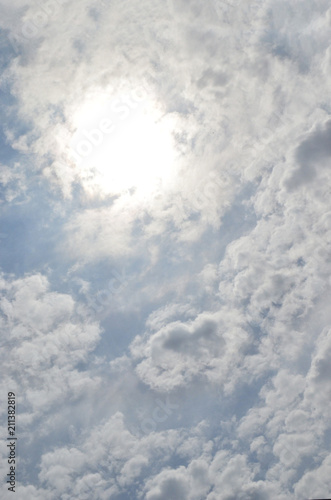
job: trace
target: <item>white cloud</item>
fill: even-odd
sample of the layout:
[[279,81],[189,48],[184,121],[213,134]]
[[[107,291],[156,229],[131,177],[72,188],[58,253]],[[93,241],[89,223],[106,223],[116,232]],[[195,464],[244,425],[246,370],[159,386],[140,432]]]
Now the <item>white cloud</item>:
[[301,479],[300,479],[295,487],[295,493],[299,496],[303,496],[325,497],[329,495],[330,487],[331,487],[330,480],[330,455],[328,455],[324,460],[322,464],[314,470],[306,472]]
[[[4,41],[8,52],[1,82],[13,95],[3,136],[19,157],[13,168],[5,157],[0,177],[5,226],[0,234],[7,234],[19,214],[30,231],[32,218],[49,210],[53,233],[61,236],[45,250],[38,235],[34,249],[42,263],[23,264],[23,275],[1,276],[2,378],[2,403],[8,389],[16,391],[20,400],[23,481],[18,494],[27,498],[81,498],[122,499],[132,494],[147,500],[179,499],[196,500],[293,498],[327,496],[330,489],[328,447],[330,403],[330,248],[330,104],[327,97],[330,84],[330,6],[325,2],[302,0],[299,5],[272,0],[241,5],[236,1],[100,2],[85,0],[78,5],[67,1],[28,4],[22,0],[15,5],[3,0],[2,28],[11,36]],[[171,182],[156,184],[147,197],[133,190],[112,196],[99,185],[92,161],[75,163],[72,158],[85,108],[92,109],[88,137],[116,98],[123,116],[133,110],[132,95],[143,89],[172,133],[178,157]],[[110,267],[129,270],[125,286],[115,295]],[[38,196],[42,188],[50,203],[46,211]],[[53,281],[39,271],[53,266]]]
[[167,390],[191,383],[196,376],[207,377],[210,381],[225,384],[230,371],[234,369],[241,358],[241,352],[244,348],[248,338],[247,333],[242,329],[238,320],[231,317],[231,313],[225,310],[220,314],[200,314],[192,321],[184,323],[179,321],[172,322],[162,327],[156,332],[151,335],[148,331],[144,336],[136,338],[131,346],[132,355],[138,362],[136,370],[139,377],[146,383],[152,387]]
[[1,280],[4,296],[1,300],[2,325],[3,331],[3,345],[6,349],[6,355],[2,354],[2,388],[15,392],[20,399],[22,432],[27,432],[27,428],[35,420],[68,398],[75,402],[83,393],[91,391],[98,385],[99,380],[88,373],[79,373],[76,368],[77,364],[87,360],[88,353],[94,349],[100,337],[100,327],[91,321],[85,323],[84,317],[77,315],[75,302],[70,295],[49,291],[49,281],[41,273],[16,280]]

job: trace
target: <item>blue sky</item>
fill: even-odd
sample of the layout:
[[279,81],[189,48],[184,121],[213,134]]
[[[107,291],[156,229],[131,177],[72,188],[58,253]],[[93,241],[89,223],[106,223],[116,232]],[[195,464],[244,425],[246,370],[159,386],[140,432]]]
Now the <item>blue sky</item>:
[[[330,413],[331,388],[330,271],[331,210],[330,206],[331,106],[329,95],[331,60],[331,10],[326,0],[291,2],[264,0],[243,4],[237,1],[199,0],[136,1],[54,0],[45,3],[1,0],[0,43],[1,154],[0,169],[0,275],[2,476],[7,475],[6,424],[7,392],[14,391],[17,398],[18,444],[17,495],[28,500],[111,500],[252,500],[321,498],[331,496]],[[1,498],[12,498],[3,483]]]

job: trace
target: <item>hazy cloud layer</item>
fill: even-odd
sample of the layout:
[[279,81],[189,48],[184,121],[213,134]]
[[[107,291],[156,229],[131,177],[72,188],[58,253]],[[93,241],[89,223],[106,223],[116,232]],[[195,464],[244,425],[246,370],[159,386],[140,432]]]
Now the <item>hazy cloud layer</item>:
[[[1,0],[0,45],[2,131],[0,137],[1,275],[0,279],[2,476],[7,475],[6,422],[7,392],[16,392],[19,448],[17,495],[29,499],[257,500],[318,498],[331,496],[330,413],[331,388],[330,277],[331,210],[330,206],[331,106],[329,97],[331,61],[331,10],[327,1],[286,2],[271,0],[241,4],[236,1],[81,1],[53,0],[45,3]],[[12,494],[2,485],[4,500]]]

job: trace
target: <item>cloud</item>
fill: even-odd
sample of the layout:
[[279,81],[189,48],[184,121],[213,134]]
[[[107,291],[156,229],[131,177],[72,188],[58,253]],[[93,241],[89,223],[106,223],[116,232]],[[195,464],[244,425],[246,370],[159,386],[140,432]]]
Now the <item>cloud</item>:
[[[21,0],[15,5],[3,2],[1,53],[3,103],[6,111],[0,179],[2,187],[4,270],[13,273],[0,275],[0,309],[3,413],[8,390],[17,392],[20,452],[19,496],[28,498],[165,499],[209,500],[293,498],[327,496],[329,490],[330,380],[330,255],[331,221],[329,204],[331,123],[328,96],[330,60],[330,8],[326,3],[301,0],[300,9],[279,0],[263,0],[240,5],[237,1],[106,2],[53,0],[42,5]],[[175,156],[171,178],[153,180],[151,191],[102,185],[98,161],[110,162],[109,137],[103,120],[112,118],[116,137],[138,111],[149,114],[165,133]],[[124,143],[124,153],[136,151],[133,138]],[[149,134],[146,143],[165,159]],[[42,221],[36,232],[34,220]]]
[[187,499],[188,497],[189,486],[185,477],[182,476],[180,469],[176,471],[163,471],[154,481],[155,486],[153,488],[152,484],[147,486],[149,489],[146,495],[146,499],[151,500],[164,500],[167,498],[181,499],[179,498]]
[[306,472],[303,476],[298,482],[295,488],[295,493],[300,496],[305,495],[305,496],[310,495],[309,496],[313,495],[322,497],[328,495],[330,490],[330,481],[329,477],[328,472],[330,465],[330,455],[327,455],[322,464],[314,470]]
[[[42,414],[46,414],[64,398],[69,396],[75,400],[85,391],[89,391],[98,383],[98,379],[86,373],[80,373],[76,368],[79,362],[86,361],[88,353],[94,349],[100,337],[100,327],[94,322],[85,322],[85,318],[77,313],[75,302],[70,295],[49,291],[49,281],[41,273],[14,280],[2,279],[2,288],[4,295],[1,301],[2,326],[3,330],[2,346],[7,350],[2,355],[3,388],[10,387],[12,392],[21,393],[22,431]],[[44,373],[42,379],[37,382],[40,373]]]
[[[41,482],[55,494],[67,496],[81,494],[83,498],[88,498],[89,486],[96,487],[95,495],[107,499],[109,495],[120,498],[121,492],[125,492],[127,487],[132,488],[140,477],[150,468],[153,461],[164,463],[169,460],[169,454],[182,440],[179,434],[174,431],[154,434],[140,439],[133,435],[126,427],[123,415],[117,412],[105,422],[94,427],[81,441],[78,447],[72,448],[59,448],[44,455],[41,460],[41,470],[39,476]],[[59,474],[63,476],[63,481],[59,481]],[[116,482],[113,476],[116,475]]]
[[240,323],[233,321],[231,331],[227,330],[227,321],[231,320],[231,314],[224,311],[224,318],[219,314],[200,314],[193,321],[185,322],[176,321],[169,323],[154,333],[147,332],[144,336],[136,337],[131,346],[131,352],[137,364],[136,372],[143,381],[152,387],[164,390],[169,390],[182,385],[191,384],[196,377],[206,377],[212,381],[217,381],[224,384],[232,363],[237,363],[241,357],[240,350],[243,350],[248,337],[240,327]]
[[331,337],[329,329],[325,327],[317,339],[315,346],[315,350],[313,354],[310,369],[307,375],[307,382],[306,397],[310,400],[312,404],[316,404],[317,408],[321,407],[326,409],[329,405],[329,396],[330,388],[329,384],[330,378],[330,373],[328,361],[327,362],[331,346]]
[[331,121],[327,121],[322,129],[320,128],[310,134],[310,136],[301,142],[297,148],[295,154],[295,158],[299,166],[292,175],[286,182],[286,187],[290,190],[292,190],[306,184],[313,182],[317,175],[316,167],[320,168],[328,166],[328,160],[331,155],[330,141],[331,137]]
[[25,194],[27,189],[26,182],[26,177],[19,164],[14,164],[14,166],[10,167],[6,165],[1,165],[0,178],[1,189],[2,193],[0,203],[10,202],[8,203],[17,202],[22,202],[25,198]]
[[117,203],[114,207],[97,209],[89,209],[83,212],[78,212],[68,223],[65,229],[68,236],[66,237],[65,246],[67,250],[67,257],[73,260],[79,259],[88,260],[97,260],[101,258],[123,255],[123,254],[130,255],[129,249],[132,244],[132,237],[131,237],[134,215],[123,210],[123,204]]

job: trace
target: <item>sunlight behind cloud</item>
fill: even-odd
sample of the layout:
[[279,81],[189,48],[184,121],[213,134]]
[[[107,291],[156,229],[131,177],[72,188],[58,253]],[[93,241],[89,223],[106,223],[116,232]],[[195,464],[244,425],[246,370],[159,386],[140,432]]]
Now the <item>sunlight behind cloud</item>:
[[77,109],[73,119],[75,130],[70,143],[71,155],[77,168],[84,187],[88,192],[98,194],[115,194],[134,190],[136,194],[145,196],[154,191],[157,186],[169,183],[174,174],[176,155],[172,134],[175,122],[165,115],[157,104],[143,95],[134,92],[130,94],[122,94],[114,99],[109,99],[106,93],[95,94],[86,99],[85,103]]

